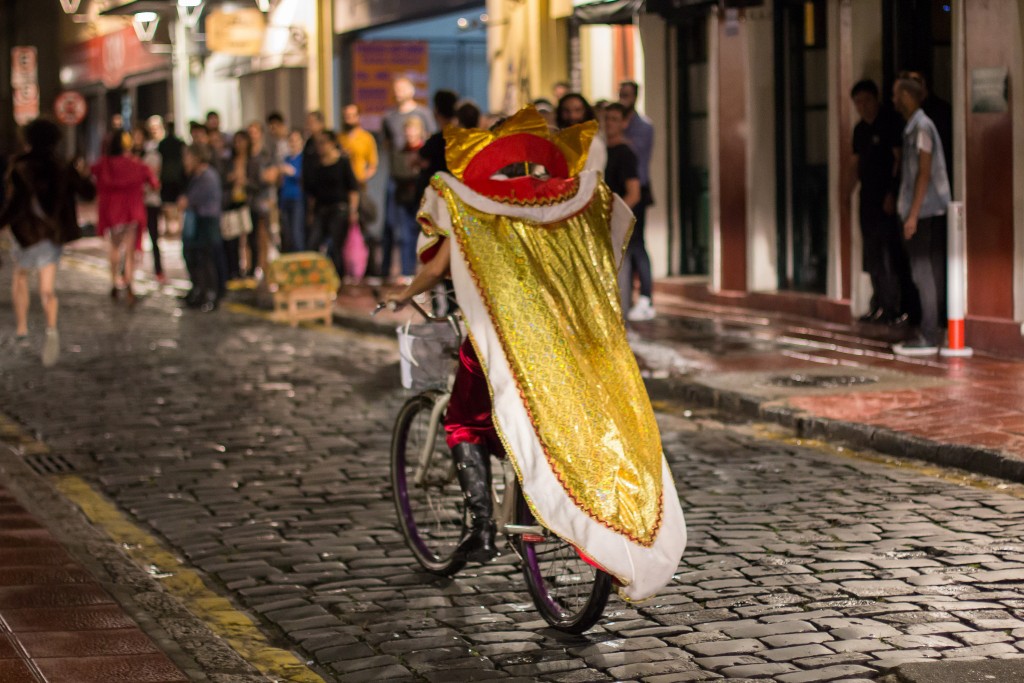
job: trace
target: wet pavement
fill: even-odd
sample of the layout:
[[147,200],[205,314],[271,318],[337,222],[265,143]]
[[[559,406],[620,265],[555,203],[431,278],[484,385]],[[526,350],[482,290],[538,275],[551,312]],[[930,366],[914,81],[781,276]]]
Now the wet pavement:
[[[631,342],[648,376],[666,380],[665,394],[761,419],[775,421],[809,436],[821,437],[1016,481],[1024,483],[1024,362],[979,355],[972,358],[910,358],[894,356],[889,347],[908,330],[868,325],[839,325],[750,310],[704,304],[663,292],[657,297],[658,319],[632,325]],[[375,298],[367,289],[347,288],[338,299],[337,315],[343,324],[369,329],[374,325],[367,316]],[[402,317],[392,317],[391,326]]]
[[[682,297],[671,279],[662,282],[655,298],[660,314],[656,320],[635,325],[634,347],[651,376],[675,379],[673,394],[798,428],[808,435],[844,440],[853,444],[1024,482],[1024,363],[981,355],[971,358],[909,358],[892,355],[889,345],[907,335],[906,328],[856,324],[841,325],[746,309],[702,303]],[[336,304],[336,321],[352,328],[389,334],[395,325],[406,320],[407,314],[369,316],[381,290],[344,286]],[[163,253],[173,285],[184,288],[186,281],[176,240],[164,240]],[[77,242],[71,251],[97,265],[103,262],[103,242],[95,239]]]
[[[896,462],[798,438],[780,428],[737,420],[678,401],[671,380],[701,362],[740,362],[739,348],[723,355],[700,322],[692,334],[708,336],[706,348],[692,352],[671,342],[671,324],[649,328],[667,335],[645,349],[649,373],[656,378],[664,445],[689,525],[690,543],[676,577],[657,599],[635,606],[612,598],[604,620],[585,636],[568,638],[543,627],[510,556],[447,581],[419,572],[395,525],[387,472],[391,422],[406,394],[397,388],[397,352],[390,338],[319,327],[292,329],[226,309],[208,315],[181,309],[171,296],[153,292],[132,311],[109,300],[103,272],[73,266],[60,273],[62,359],[56,368],[43,370],[36,349],[5,346],[0,358],[1,410],[64,462],[55,473],[26,451],[22,457],[44,481],[59,483],[74,475],[183,562],[153,562],[148,576],[174,598],[180,571],[192,571],[283,649],[293,649],[325,680],[671,681],[760,678],[788,681],[866,680],[906,663],[1024,658],[1024,490],[1012,484]],[[780,339],[746,332],[730,344],[764,345],[763,358],[782,356],[776,367],[756,369],[792,375],[793,361],[814,362],[780,354]],[[925,373],[910,372],[922,392],[948,385],[949,377],[924,364]],[[8,292],[0,290],[0,329],[10,331]],[[31,344],[41,340],[37,307]],[[805,391],[798,383],[767,391]]]

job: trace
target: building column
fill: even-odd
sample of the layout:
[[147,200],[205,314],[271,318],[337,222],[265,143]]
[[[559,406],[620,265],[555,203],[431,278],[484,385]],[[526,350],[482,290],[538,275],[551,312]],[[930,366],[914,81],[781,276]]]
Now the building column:
[[568,79],[568,19],[557,18],[568,9],[571,14],[571,5],[553,0],[487,0],[487,12],[490,18],[488,33],[488,54],[490,67],[489,110],[510,114],[537,97],[550,97],[551,87],[556,81]]
[[[1014,321],[1024,321],[1024,117],[1014,116],[1013,138],[1014,142],[1014,226],[1015,230]],[[1018,23],[1019,29],[1013,41],[1013,56],[1010,77],[1012,83],[1017,85],[1011,87],[1012,109],[1018,112],[1024,111],[1024,89],[1020,88],[1021,79],[1024,75],[1024,0],[1018,0],[1017,5]]]
[[852,153],[853,107],[849,94],[855,81],[853,73],[853,21],[851,0],[835,0],[829,8],[830,44],[836,46],[829,51],[834,87],[830,96],[830,124],[836,128],[830,138],[830,206],[835,207],[831,212],[830,232],[836,239],[830,241],[831,257],[828,291],[830,298],[847,300],[851,299],[852,269],[851,257],[852,247],[852,219],[851,202],[846,190],[853,185]]
[[710,70],[709,135],[711,139],[711,166],[712,238],[711,291],[747,291],[747,160],[749,130],[748,121],[747,84],[748,77],[747,28],[740,18],[733,20],[722,13],[715,13],[709,21],[710,38],[709,49]]
[[968,273],[968,312],[973,317],[1013,319],[1014,245],[1014,142],[1013,101],[1008,102],[1004,112],[972,111],[972,86],[978,69],[996,67],[1007,68],[1007,78],[1013,83],[1011,74],[1021,68],[1013,63],[1019,23],[1007,21],[1016,9],[1016,0],[971,0],[969,9],[963,11],[966,66],[966,108],[960,112],[965,118],[965,184]]
[[309,41],[310,51],[308,58],[309,69],[307,78],[308,110],[321,110],[329,127],[335,124],[335,113],[334,34],[333,2],[317,1],[315,40]]

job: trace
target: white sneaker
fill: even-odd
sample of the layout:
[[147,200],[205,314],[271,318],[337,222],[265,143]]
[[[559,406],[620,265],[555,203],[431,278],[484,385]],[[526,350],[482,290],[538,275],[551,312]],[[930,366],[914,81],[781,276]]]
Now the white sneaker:
[[42,351],[42,363],[44,367],[51,367],[56,364],[60,353],[60,347],[59,334],[57,328],[47,328],[46,330],[44,343]]
[[911,341],[894,344],[892,348],[894,354],[905,356],[930,356],[938,353],[938,346],[930,343],[923,336],[919,336]]
[[629,311],[626,317],[630,321],[645,321],[650,320],[656,317],[656,312],[649,297],[644,296],[640,296],[637,302]]

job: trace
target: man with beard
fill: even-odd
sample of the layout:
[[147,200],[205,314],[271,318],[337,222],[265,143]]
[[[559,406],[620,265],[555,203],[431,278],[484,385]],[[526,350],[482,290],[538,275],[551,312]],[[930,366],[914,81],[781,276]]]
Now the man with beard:
[[654,143],[654,128],[649,119],[636,111],[635,107],[639,92],[639,85],[633,81],[625,81],[619,85],[619,103],[626,109],[626,124],[624,136],[636,155],[641,198],[633,209],[636,221],[628,248],[626,262],[622,265],[626,274],[624,281],[627,287],[624,298],[624,306],[632,301],[632,287],[634,277],[640,280],[640,294],[635,305],[628,309],[627,319],[631,321],[649,320],[655,317],[655,310],[652,303],[653,285],[650,260],[645,244],[646,209],[654,203],[650,187],[649,167]]

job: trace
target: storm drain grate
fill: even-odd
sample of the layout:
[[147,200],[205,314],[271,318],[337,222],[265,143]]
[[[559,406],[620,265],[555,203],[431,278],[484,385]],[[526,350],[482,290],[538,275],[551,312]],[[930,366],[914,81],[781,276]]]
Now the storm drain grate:
[[75,472],[77,468],[75,464],[63,456],[58,454],[45,453],[25,456],[24,460],[36,473],[45,475]]
[[803,374],[784,375],[771,377],[768,382],[772,386],[788,388],[839,388],[843,387],[874,384],[879,381],[878,377],[863,375],[831,375]]

